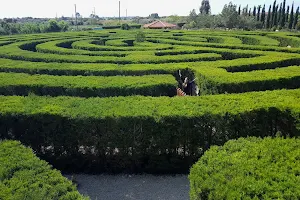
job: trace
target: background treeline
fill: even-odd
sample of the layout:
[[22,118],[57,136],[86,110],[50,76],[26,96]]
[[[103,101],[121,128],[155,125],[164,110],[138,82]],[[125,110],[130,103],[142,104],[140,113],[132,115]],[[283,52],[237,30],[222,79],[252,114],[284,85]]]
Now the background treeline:
[[267,5],[258,5],[251,8],[248,5],[244,7],[236,5],[231,2],[225,5],[220,15],[210,15],[210,9],[209,0],[203,0],[199,11],[201,12],[197,14],[195,9],[191,11],[184,28],[190,29],[193,28],[227,28],[232,29],[232,28],[249,30],[258,29],[270,29],[274,30],[281,29],[287,29],[291,30],[293,29],[300,30],[299,15],[299,6],[296,8],[293,3],[292,5],[286,5],[286,0],[283,0],[280,4],[275,0],[273,4],[268,7]]
[[22,34],[40,33],[55,32],[63,32],[67,31],[69,27],[69,23],[64,22],[66,21],[61,21],[57,22],[56,20],[49,20],[48,22],[44,23],[12,23],[6,20],[0,20],[0,35]]

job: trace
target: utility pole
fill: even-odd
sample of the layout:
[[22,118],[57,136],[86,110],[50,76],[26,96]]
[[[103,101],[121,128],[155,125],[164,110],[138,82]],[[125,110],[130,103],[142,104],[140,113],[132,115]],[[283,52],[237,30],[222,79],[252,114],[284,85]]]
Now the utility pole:
[[75,21],[77,32],[78,30],[78,26],[77,19],[77,15],[76,4],[74,4],[75,8]]
[[120,14],[121,10],[120,12],[121,6],[121,2],[119,0],[119,23],[120,25],[121,17],[121,12]]

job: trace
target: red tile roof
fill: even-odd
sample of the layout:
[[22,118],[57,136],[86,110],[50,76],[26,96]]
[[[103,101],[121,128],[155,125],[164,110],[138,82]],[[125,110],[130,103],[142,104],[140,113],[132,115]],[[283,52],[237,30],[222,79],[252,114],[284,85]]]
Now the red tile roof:
[[163,22],[159,20],[155,21],[149,24],[146,24],[142,27],[147,28],[172,28],[176,27],[176,25],[165,22]]

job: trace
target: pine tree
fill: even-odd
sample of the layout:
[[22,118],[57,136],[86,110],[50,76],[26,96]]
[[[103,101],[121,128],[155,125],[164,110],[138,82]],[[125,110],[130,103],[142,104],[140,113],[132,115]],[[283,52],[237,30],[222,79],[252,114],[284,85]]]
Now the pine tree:
[[294,2],[292,5],[290,17],[289,24],[288,28],[291,29],[293,28],[294,16]]
[[298,5],[296,12],[293,26],[293,29],[296,29],[297,28],[299,13],[299,7]]
[[267,18],[267,22],[266,27],[267,29],[271,28],[272,21],[271,23],[271,17],[272,13],[271,12],[272,7],[270,4],[268,13]]
[[257,21],[260,21],[260,17],[261,5],[259,5],[258,8],[257,17]]
[[289,11],[290,7],[288,5],[287,7],[286,18],[285,22],[288,23],[289,21],[289,13],[290,9]]
[[286,4],[286,0],[284,0],[283,3],[281,13],[281,17],[280,26],[283,27],[285,26],[286,15],[285,10]]
[[253,11],[253,15],[255,18],[256,14],[256,6],[254,6]]

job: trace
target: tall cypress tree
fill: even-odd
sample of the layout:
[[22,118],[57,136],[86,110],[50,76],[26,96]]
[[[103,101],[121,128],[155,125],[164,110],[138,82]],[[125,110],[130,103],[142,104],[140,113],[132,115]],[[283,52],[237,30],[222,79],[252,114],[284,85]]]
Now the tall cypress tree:
[[271,23],[271,17],[272,13],[271,12],[272,7],[270,4],[268,13],[267,18],[267,22],[266,27],[267,29],[271,28],[272,21]]
[[248,15],[248,5],[246,6],[245,15]]
[[290,9],[289,11],[290,7],[288,6],[287,5],[286,18],[285,22],[288,23],[289,21],[289,13]]
[[292,5],[290,17],[288,28],[291,29],[293,28],[294,16],[294,2]]
[[256,6],[254,6],[253,11],[253,15],[255,18],[256,14]]
[[281,2],[278,14],[277,18],[278,16],[277,20],[278,18],[278,25],[282,26],[281,25],[281,21],[282,13],[282,4]]
[[248,16],[251,16],[251,7],[249,10]]
[[260,18],[260,13],[261,5],[260,5],[258,6],[257,7],[257,15],[256,18],[258,22]]
[[265,23],[265,17],[266,15],[265,10],[265,6],[264,4],[262,11],[261,17],[261,21],[264,25]]
[[293,29],[296,29],[297,28],[299,13],[299,7],[298,5],[296,12],[293,26]]
[[284,0],[283,3],[282,7],[281,16],[280,26],[283,27],[285,26],[286,15],[285,10],[286,4],[286,0]]
[[278,25],[278,4],[275,9],[274,18],[274,26],[277,27]]
[[257,21],[260,21],[260,17],[261,5],[259,5],[258,8],[257,17]]
[[275,25],[275,20],[276,10],[275,12],[276,8],[276,0],[274,0],[273,7],[272,16],[271,17],[271,21],[270,28],[274,26],[272,25]]
[[238,15],[241,15],[241,6],[240,4],[238,11]]

